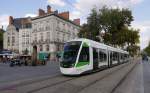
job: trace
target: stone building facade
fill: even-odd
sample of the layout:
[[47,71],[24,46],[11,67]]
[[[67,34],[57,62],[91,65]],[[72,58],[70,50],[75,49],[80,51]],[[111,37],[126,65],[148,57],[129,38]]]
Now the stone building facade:
[[[62,50],[63,48],[64,43],[69,40],[74,39],[78,37],[77,35],[80,29],[80,19],[76,19],[72,21],[69,18],[69,11],[58,13],[58,11],[52,11],[51,7],[49,6],[47,6],[47,11],[46,13],[43,9],[39,9],[38,14],[38,16],[33,18],[19,18],[13,19],[13,17],[10,17],[9,20],[9,26],[8,26],[4,36],[4,49],[12,50],[12,51],[14,50],[20,53],[20,54],[24,54],[26,50],[27,50],[30,55],[32,54],[34,46],[37,50],[37,53],[52,53],[52,54]],[[53,58],[55,55],[52,56],[52,57]]]
[[3,38],[4,41],[3,43],[4,49],[10,50],[17,53],[19,52],[19,28],[16,27],[14,23],[13,17],[10,16],[9,19],[9,24],[6,30],[6,32],[4,32],[4,37],[3,35],[4,39]]
[[[77,34],[78,33],[80,28],[79,23],[80,25],[80,21],[81,20],[77,19],[73,21],[70,21],[69,18],[69,12],[66,12],[58,13],[58,11],[51,11],[51,9],[48,5],[47,9],[47,13],[45,13],[45,11],[41,9],[39,9],[39,16],[32,19],[32,37],[31,35],[32,41],[32,46],[37,46],[37,52],[40,53],[56,53],[58,51],[62,51],[64,43],[65,42],[69,40],[74,39],[78,37]],[[52,57],[53,59],[53,56]]]
[[32,29],[30,28],[23,28],[25,29],[20,29],[19,34],[19,53],[22,54],[31,55],[32,48],[31,45],[31,37]]
[[[17,53],[23,54],[23,51],[25,51],[25,49],[30,49],[31,44],[30,41],[31,41],[30,38],[31,32],[29,31],[32,31],[31,26],[31,18],[16,18],[14,19],[11,15],[9,18],[9,25],[7,27],[6,32],[4,32],[4,49],[10,50]],[[29,52],[31,51],[29,50],[28,50]]]

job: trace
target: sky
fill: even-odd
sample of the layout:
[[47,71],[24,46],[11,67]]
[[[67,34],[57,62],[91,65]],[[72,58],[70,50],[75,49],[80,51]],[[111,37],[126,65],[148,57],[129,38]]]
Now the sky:
[[128,8],[131,10],[134,17],[134,21],[132,23],[132,27],[136,29],[140,29],[140,43],[141,49],[145,48],[148,44],[150,40],[150,11],[149,13],[150,7],[150,0],[1,0],[0,3],[0,26],[4,25],[4,28],[6,28],[8,24],[8,18],[10,15],[14,17],[15,18],[26,17],[30,16],[33,17],[37,16],[38,12],[38,9],[41,8],[45,10],[46,10],[46,6],[49,5],[51,6],[53,10],[58,10],[59,12],[68,11],[70,12],[70,19],[80,18],[81,20],[81,24],[86,23],[86,19],[89,14],[91,9],[94,7],[101,8],[105,5],[110,7],[113,8],[119,7],[120,8]]

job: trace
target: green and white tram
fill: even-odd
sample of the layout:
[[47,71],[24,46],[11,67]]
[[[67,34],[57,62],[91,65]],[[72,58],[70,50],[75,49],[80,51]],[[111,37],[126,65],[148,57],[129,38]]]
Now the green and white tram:
[[114,48],[101,43],[96,42],[91,40],[82,38],[83,39],[76,39],[66,42],[65,46],[64,47],[64,51],[63,56],[60,63],[60,70],[62,74],[69,75],[79,75],[87,72],[90,71],[98,70],[98,69],[110,67],[114,65],[116,65],[129,61],[129,53],[120,49]]

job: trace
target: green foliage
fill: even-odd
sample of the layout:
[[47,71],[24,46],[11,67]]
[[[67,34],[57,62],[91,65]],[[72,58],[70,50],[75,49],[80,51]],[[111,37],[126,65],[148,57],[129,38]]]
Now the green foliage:
[[127,9],[109,9],[105,7],[103,8],[98,12],[100,12],[99,15],[100,26],[102,30],[103,28],[104,32],[105,30],[106,36],[104,36],[104,43],[107,43],[105,44],[109,43],[114,46],[118,45],[122,45],[120,46],[124,45],[125,41],[124,35],[125,33],[126,28],[128,30],[127,26],[130,26],[131,22],[132,20],[133,22],[133,17],[131,11]]
[[[118,47],[118,46],[124,48],[126,46],[128,51],[132,54],[136,54],[137,49],[139,49],[139,46],[136,45],[139,43],[139,30],[134,29],[130,27],[133,20],[132,12],[128,9],[110,9],[106,7],[104,7],[98,11],[97,10],[96,8],[92,9],[90,14],[88,18],[87,19],[87,24],[84,24],[81,29],[78,35],[79,35],[79,37],[91,39],[97,41],[98,41],[97,35],[98,36],[102,36],[103,40],[104,43],[110,45]],[[104,32],[103,36],[101,35],[101,31],[105,31]]]
[[79,37],[82,38],[86,38],[91,39],[90,33],[91,33],[89,30],[89,28],[87,24],[83,24],[83,25],[79,33],[78,34]]
[[131,45],[127,47],[127,51],[129,52],[131,56],[138,55],[139,55],[138,52],[139,50],[140,52],[140,47],[137,45]]
[[150,56],[150,41],[149,44],[144,50],[145,53],[149,56]]

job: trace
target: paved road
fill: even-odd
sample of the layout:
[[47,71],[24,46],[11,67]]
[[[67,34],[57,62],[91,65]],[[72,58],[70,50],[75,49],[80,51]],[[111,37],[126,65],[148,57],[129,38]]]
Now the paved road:
[[143,62],[143,72],[144,86],[144,93],[150,93],[150,62]]
[[145,61],[140,61],[142,62],[138,63],[136,67],[134,68],[132,72],[128,74],[128,75],[125,79],[120,85],[114,92],[115,93],[150,93],[150,60],[149,62]]
[[[18,91],[31,91],[37,93],[57,93],[61,91],[61,93],[71,93],[69,92],[76,93],[93,93],[91,92],[98,93],[150,93],[150,62],[145,62],[147,61],[141,62],[143,61],[137,61],[137,63],[134,67],[134,65],[136,61],[134,62],[125,64],[111,68],[107,70],[101,71],[101,72],[85,76],[79,77],[73,79],[70,77],[68,78],[60,75],[57,77],[38,82],[32,83],[28,85],[13,87],[14,90],[7,90],[10,92],[3,92],[6,93],[22,93]],[[15,75],[11,74],[1,73],[1,70],[0,73],[0,75],[4,76],[2,77],[0,77],[1,82],[7,80],[8,80],[12,81],[11,77],[7,77],[6,80],[4,77],[9,76],[13,76],[14,77],[18,76],[17,78],[21,79],[27,77],[27,78],[40,76],[49,75],[60,74],[58,66],[58,63],[51,63],[46,66],[32,67],[17,67],[13,68],[7,67],[9,68],[5,71],[10,70],[7,72],[11,73],[9,72],[15,71]],[[3,65],[0,65],[0,70],[4,67]],[[115,88],[115,89],[113,88],[117,85],[119,86]],[[21,73],[23,70],[24,74]]]
[[34,66],[36,67],[30,66],[20,66],[22,67],[17,66],[13,67],[9,67],[9,64],[6,64],[0,63],[0,86],[5,83],[14,82],[12,81],[21,80],[33,78],[45,76],[53,76],[57,74],[60,74],[59,67],[58,65],[60,64],[57,62],[50,62],[45,66]]

